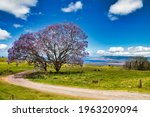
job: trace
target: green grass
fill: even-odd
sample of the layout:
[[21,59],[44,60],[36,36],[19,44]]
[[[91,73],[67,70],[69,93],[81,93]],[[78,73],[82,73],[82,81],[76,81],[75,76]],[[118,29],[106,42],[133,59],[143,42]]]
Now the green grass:
[[69,100],[69,99],[73,100],[78,99],[82,99],[82,98],[67,96],[63,95],[59,95],[51,93],[46,93],[38,91],[32,90],[33,89],[24,88],[22,87],[9,84],[2,81],[0,81],[0,100],[9,100],[13,99],[18,100]]
[[[39,72],[28,75],[27,78],[35,82],[39,82],[49,84],[59,85],[66,86],[74,87],[87,88],[93,89],[108,90],[119,90],[133,92],[139,92],[150,93],[150,71],[146,71],[128,70],[118,67],[98,66],[88,65],[86,65],[82,68],[81,68],[77,66],[74,67],[64,66],[58,74],[53,70],[55,69],[50,68],[51,72],[46,74],[45,72]],[[0,80],[0,99],[12,99],[12,95],[14,95],[14,98],[17,99],[63,99],[61,100],[68,99],[79,99],[81,98],[75,97],[71,97],[67,96],[48,93],[46,93],[25,88],[19,86],[11,85]],[[33,66],[28,66],[28,64],[26,63],[22,63],[17,67],[15,63],[12,63],[8,65],[3,58],[0,63],[0,77],[1,77],[19,72],[33,69]],[[143,88],[139,88],[139,80],[141,79],[143,83]]]
[[8,64],[7,62],[0,62],[0,77],[3,76],[4,76],[16,73],[27,70],[29,70],[33,69],[33,66],[29,66],[28,64],[24,62],[25,63],[20,63],[18,67],[17,67],[15,63]]
[[6,62],[7,60],[7,58],[1,57],[0,58],[0,62]]
[[[150,71],[143,71],[131,70],[127,70],[123,68],[118,67],[98,66],[86,65],[82,68],[78,67],[64,67],[62,68],[60,73],[55,73],[53,69],[51,69],[51,73],[48,73],[47,75],[43,72],[34,73],[27,76],[27,78],[35,82],[40,82],[50,84],[68,86],[75,87],[88,88],[93,89],[112,90],[119,90],[133,92],[141,92],[150,93]],[[141,79],[143,83],[143,88],[139,88],[139,80]],[[98,84],[97,82],[98,80]]]
[[[82,98],[74,97],[62,95],[59,95],[51,93],[46,93],[30,89],[21,87],[19,86],[12,85],[5,82],[4,82],[0,79],[0,100],[8,100],[12,99],[12,95],[14,95],[14,99],[19,100],[36,100],[34,99],[39,100],[60,100],[73,99],[71,100],[76,99],[84,99]],[[17,73],[22,71],[29,70],[33,69],[33,66],[29,66],[27,63],[23,63],[19,64],[18,68],[15,63],[12,63],[8,65],[6,58],[0,58],[0,78],[11,74]]]

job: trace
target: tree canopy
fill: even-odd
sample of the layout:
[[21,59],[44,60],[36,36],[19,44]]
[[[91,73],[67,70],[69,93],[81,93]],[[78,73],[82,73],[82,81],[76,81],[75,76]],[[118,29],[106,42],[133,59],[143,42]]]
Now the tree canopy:
[[34,33],[29,33],[21,35],[19,39],[18,40],[14,42],[13,46],[8,50],[8,62],[10,62],[16,60],[24,60],[28,61],[28,62],[41,67],[45,70],[47,70],[47,64],[52,64],[57,73],[60,69],[63,64],[72,64],[83,65],[83,58],[87,56],[88,56],[88,52],[86,52],[86,47],[88,46],[88,42],[86,41],[87,37],[88,37],[80,27],[73,23],[59,23],[61,24],[57,24],[51,25],[45,28],[44,29]]

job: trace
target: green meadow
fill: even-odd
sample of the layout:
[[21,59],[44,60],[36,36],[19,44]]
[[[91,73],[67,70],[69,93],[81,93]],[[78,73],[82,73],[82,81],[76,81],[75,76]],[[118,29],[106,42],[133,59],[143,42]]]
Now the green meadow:
[[34,90],[26,88],[24,88],[22,87],[9,84],[2,81],[0,81],[0,100],[74,100],[81,99],[83,98],[74,97],[63,95],[59,95],[51,93],[47,93]]
[[33,69],[33,66],[29,66],[27,63],[23,63],[19,64],[18,68],[15,63],[12,63],[8,65],[7,61],[6,63],[6,58],[0,58],[0,100],[9,100],[13,99],[18,100],[44,100],[42,99],[47,100],[63,100],[72,99],[72,100],[76,99],[80,99],[82,98],[67,96],[63,95],[59,95],[51,93],[46,93],[30,89],[21,87],[20,86],[16,86],[11,84],[9,84],[3,81],[2,78],[3,78],[8,75],[17,73],[22,71],[29,70]]
[[17,68],[16,63],[14,63],[8,64],[7,62],[7,58],[0,58],[0,77],[8,75],[13,74],[27,70],[29,70],[33,69],[33,66],[29,66],[26,62],[23,62],[18,65],[18,66]]
[[[135,92],[150,93],[150,71],[129,70],[121,67],[105,66],[84,65],[83,67],[77,66],[72,66],[64,65],[59,73],[56,73],[54,69],[53,68],[49,66],[48,71],[50,72],[39,71],[35,73],[30,74],[25,77],[29,79],[30,80],[36,82],[49,84],[66,86],[92,89],[105,90],[118,90],[131,92]],[[51,93],[46,93],[22,87],[9,84],[3,81],[2,78],[3,78],[8,75],[17,73],[22,71],[31,70],[33,69],[33,66],[30,66],[26,63],[20,63],[17,67],[15,63],[8,64],[5,58],[1,58],[0,61],[0,99],[53,99],[82,99],[77,97],[72,97],[63,95],[59,95]],[[142,88],[139,88],[139,81],[142,80]]]
[[[47,73],[47,74],[44,72],[39,72],[31,74],[25,77],[35,82],[39,82],[48,84],[59,85],[74,87],[85,88],[93,89],[108,90],[119,90],[131,92],[141,92],[150,93],[150,71],[146,71],[130,70],[125,69],[121,67],[105,66],[83,65],[85,66],[82,68],[78,66],[65,66],[61,69],[60,73],[56,73],[51,67],[51,72]],[[139,88],[139,81],[142,80],[142,88]]]

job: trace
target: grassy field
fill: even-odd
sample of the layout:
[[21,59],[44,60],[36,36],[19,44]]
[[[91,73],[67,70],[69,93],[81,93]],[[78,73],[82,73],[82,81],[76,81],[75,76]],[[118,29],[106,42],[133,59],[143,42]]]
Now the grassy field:
[[[133,92],[139,92],[150,93],[150,71],[146,71],[128,70],[125,69],[120,67],[104,66],[83,65],[85,66],[82,68],[78,66],[64,66],[58,74],[53,70],[55,69],[50,68],[50,72],[47,73],[43,72],[39,72],[28,75],[27,78],[35,82],[39,82],[49,84],[59,85],[66,86],[95,89],[110,90],[119,90]],[[45,93],[13,85],[3,82],[0,78],[0,99],[12,99],[12,95],[14,95],[14,99],[81,99],[76,97],[71,97],[62,95],[58,95],[49,93]],[[0,60],[0,77],[4,77],[4,76],[27,70],[33,69],[33,66],[28,66],[28,64],[26,63],[22,63],[17,67],[15,63],[9,64],[9,66],[4,58]],[[139,88],[139,80],[142,80],[143,84],[143,88]]]
[[0,62],[0,77],[12,74],[27,70],[29,70],[33,69],[33,66],[29,66],[27,63],[23,63],[19,64],[18,68],[15,63],[8,64],[7,62]]
[[[119,90],[133,92],[141,92],[150,93],[150,71],[143,71],[131,70],[127,70],[123,68],[119,67],[99,66],[86,65],[82,68],[78,67],[64,67],[62,68],[60,73],[56,74],[52,68],[51,71],[52,72],[46,74],[43,72],[34,73],[27,76],[27,78],[35,82],[40,82],[50,84],[68,86],[75,87],[88,88],[93,89],[112,90]],[[139,88],[139,80],[142,80],[143,87],[141,88]]]
[[46,93],[38,91],[37,91],[30,89],[17,86],[13,85],[11,85],[2,81],[0,81],[0,100],[13,100],[11,99],[20,100],[69,100],[69,99],[73,100],[78,99],[83,99],[81,98],[73,97],[69,96],[59,95],[51,93]]
[[14,63],[8,64],[7,62],[7,58],[0,58],[0,77],[12,74],[27,70],[29,70],[33,69],[33,66],[29,66],[27,63],[23,62],[18,65],[18,66],[17,68],[16,63]]
[[[30,89],[21,87],[19,86],[12,85],[5,82],[0,79],[0,100],[7,100],[14,99],[19,100],[17,99],[22,100],[35,100],[33,99],[40,100],[59,100],[72,99],[70,100],[76,99],[80,99],[82,98],[74,97],[67,96],[61,95],[59,95],[51,93],[46,93]],[[32,66],[28,66],[26,63],[22,63],[17,67],[15,63],[12,63],[8,65],[5,58],[0,58],[0,78],[4,77],[4,76],[12,74],[23,71],[33,69],[33,67]]]

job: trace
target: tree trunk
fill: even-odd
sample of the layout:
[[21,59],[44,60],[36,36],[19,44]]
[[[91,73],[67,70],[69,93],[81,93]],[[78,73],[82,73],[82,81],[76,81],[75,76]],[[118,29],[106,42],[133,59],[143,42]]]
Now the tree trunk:
[[57,62],[55,63],[54,64],[54,68],[58,74],[59,70],[60,72],[61,64]]
[[47,67],[43,67],[44,71],[48,72],[47,71]]
[[47,72],[47,64],[45,62],[43,65],[43,69]]
[[57,73],[58,73],[60,69],[58,68],[55,69]]

